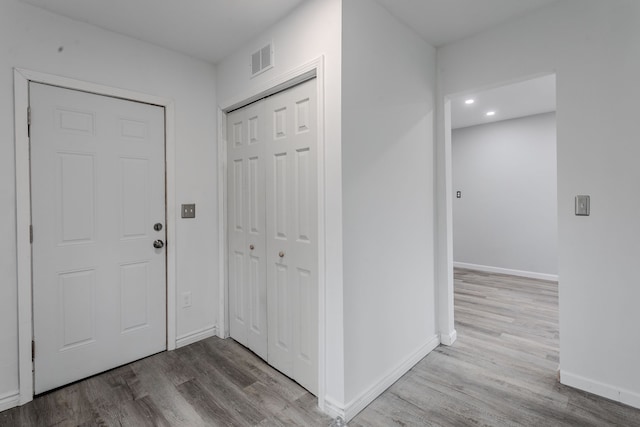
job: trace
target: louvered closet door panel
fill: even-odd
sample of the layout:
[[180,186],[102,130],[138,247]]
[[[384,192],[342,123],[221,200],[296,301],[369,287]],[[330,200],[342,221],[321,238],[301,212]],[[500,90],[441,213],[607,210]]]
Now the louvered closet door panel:
[[261,101],[231,113],[227,117],[228,163],[228,218],[229,240],[229,297],[230,331],[232,338],[249,348],[263,358],[267,360],[267,317],[265,245],[265,212],[264,119],[263,114],[264,102]]
[[316,83],[313,79],[266,99],[266,231],[269,341],[269,363],[297,381],[313,393],[317,393],[318,311],[317,258],[317,128]]

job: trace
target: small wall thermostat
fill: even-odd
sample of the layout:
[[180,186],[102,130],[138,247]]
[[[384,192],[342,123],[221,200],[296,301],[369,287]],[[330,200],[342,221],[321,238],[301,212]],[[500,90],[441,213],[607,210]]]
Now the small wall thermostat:
[[590,196],[586,195],[577,195],[575,198],[575,216],[590,216]]

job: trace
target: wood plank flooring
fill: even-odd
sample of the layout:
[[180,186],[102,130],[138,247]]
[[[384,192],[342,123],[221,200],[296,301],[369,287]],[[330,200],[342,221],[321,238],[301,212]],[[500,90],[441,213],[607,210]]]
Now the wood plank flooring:
[[303,388],[268,365],[255,355],[231,339],[212,338],[169,352],[164,352],[70,385],[38,397],[28,404],[0,413],[0,426],[234,426],[328,426],[332,420],[317,409],[317,399]]
[[[441,346],[426,357],[349,423],[351,427],[396,426],[640,426],[640,411],[599,397],[560,385],[556,377],[558,362],[558,325],[557,288],[556,283],[456,269],[455,276],[455,309],[458,340],[452,347]],[[233,341],[211,338],[171,352],[164,352],[71,385],[39,397],[29,404],[0,413],[0,426],[329,426],[333,420],[317,410],[317,400],[301,387],[269,366],[252,353]]]
[[426,357],[349,423],[349,427],[372,426],[640,426],[640,410],[564,386],[557,381],[558,357],[558,295],[556,283],[531,279],[455,269],[455,316],[458,339],[452,347],[441,346]]

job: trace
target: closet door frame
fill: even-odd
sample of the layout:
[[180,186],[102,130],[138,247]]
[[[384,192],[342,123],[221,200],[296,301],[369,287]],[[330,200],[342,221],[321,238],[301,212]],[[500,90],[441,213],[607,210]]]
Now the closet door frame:
[[220,196],[218,200],[219,227],[219,253],[220,273],[218,335],[222,338],[229,337],[229,309],[228,305],[229,285],[228,259],[227,174],[227,113],[263,98],[285,90],[310,79],[316,78],[317,114],[317,214],[318,228],[317,244],[318,316],[318,387],[317,391],[318,405],[321,410],[325,410],[325,374],[326,368],[325,351],[326,343],[325,332],[326,328],[325,301],[326,278],[325,251],[326,243],[325,216],[324,135],[324,57],[321,56],[313,60],[287,72],[270,81],[219,105],[218,112],[218,192]]

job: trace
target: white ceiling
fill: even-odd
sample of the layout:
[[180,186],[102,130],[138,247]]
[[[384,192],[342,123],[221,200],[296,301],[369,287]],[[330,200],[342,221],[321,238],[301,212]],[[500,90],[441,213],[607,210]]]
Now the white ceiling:
[[215,64],[288,14],[304,0],[20,0],[64,16],[98,26],[102,28],[184,53]]
[[388,11],[414,30],[433,46],[438,47],[473,35],[497,25],[526,14],[534,10],[559,0],[377,0],[379,4],[383,5]]
[[[215,64],[277,22],[306,0],[20,0],[64,16],[187,54]],[[431,45],[440,46],[472,35],[558,0],[376,0],[388,11],[416,31]],[[452,101],[452,127],[456,128],[555,110],[555,78],[547,77],[474,94],[475,104],[468,107],[458,100]],[[497,110],[496,116],[488,119],[484,114],[489,108]]]
[[[556,87],[555,74],[478,92],[468,94],[451,99],[451,121],[453,129],[521,117],[536,114],[556,111]],[[469,105],[465,104],[466,99],[474,99],[474,103]],[[486,116],[487,111],[495,111],[495,115],[490,117]]]
[[[132,37],[188,54],[215,64],[288,14],[304,0],[20,0],[49,11]],[[440,46],[469,36],[558,0],[377,0],[387,10],[416,31],[431,45]]]

